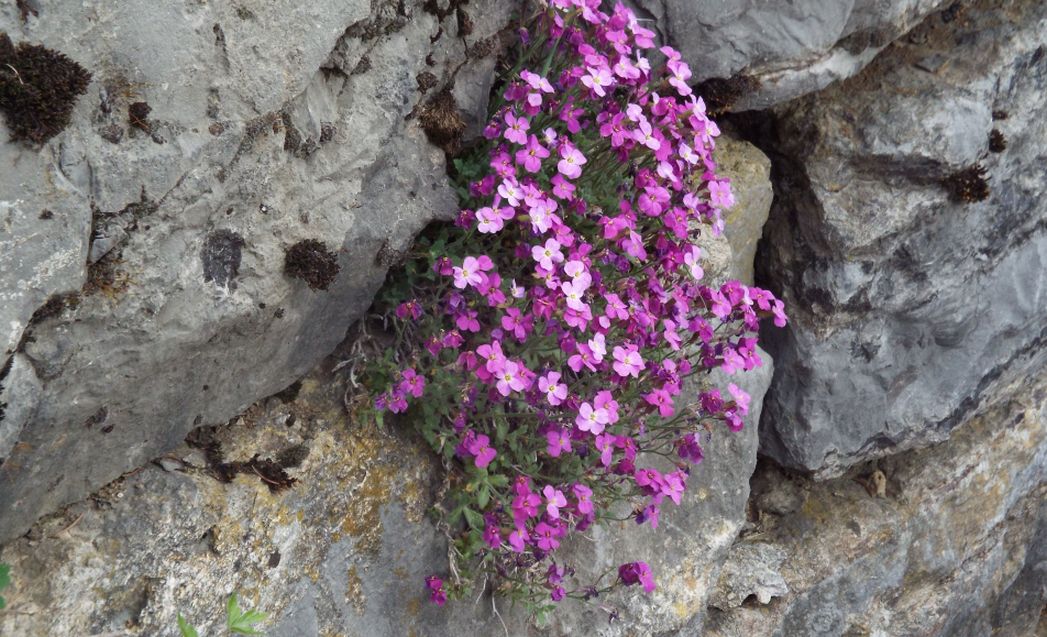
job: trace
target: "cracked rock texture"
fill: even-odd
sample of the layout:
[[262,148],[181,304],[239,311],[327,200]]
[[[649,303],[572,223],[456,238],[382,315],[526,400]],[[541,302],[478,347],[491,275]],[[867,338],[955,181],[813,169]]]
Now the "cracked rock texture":
[[927,14],[951,4],[945,0],[842,0],[837,3],[818,0],[661,0],[643,3],[657,19],[661,31],[678,46],[694,72],[694,79],[745,77],[750,80],[731,105],[736,110],[759,109],[823,88],[835,81],[849,77],[862,69],[886,46],[918,24]]
[[[768,332],[767,346],[776,360],[776,375],[762,420],[761,452],[788,467],[830,476],[864,460],[941,440],[1013,379],[1029,376],[1047,364],[1047,174],[1042,165],[1047,129],[1047,4],[1031,0],[1009,3],[1003,11],[992,2],[972,4],[946,23],[939,13],[889,49],[859,76],[775,111],[776,129],[763,138],[776,148],[776,201],[764,235],[766,249],[758,263],[758,281],[783,294],[793,318],[790,329]],[[978,163],[985,168],[989,192],[985,201],[956,201],[944,183],[952,174]],[[1008,143],[1002,153],[988,150],[991,130],[1001,131]]]
[[[390,262],[375,256],[404,249],[424,224],[455,209],[455,197],[446,182],[443,153],[429,143],[414,114],[426,98],[417,76],[427,72],[436,80],[429,93],[451,85],[475,121],[483,117],[496,48],[491,38],[508,23],[509,3],[477,1],[462,9],[425,11],[422,3],[357,0],[305,3],[282,1],[249,4],[221,2],[43,4],[24,23],[14,2],[0,5],[0,32],[62,51],[89,70],[95,79],[76,106],[71,126],[40,149],[9,141],[6,127],[0,127],[0,365],[4,393],[18,392],[18,405],[0,420],[0,543],[24,533],[37,518],[87,494],[177,445],[194,426],[225,422],[259,398],[280,390],[312,368],[341,341],[348,326],[367,307]],[[284,251],[301,240],[318,239],[338,255],[339,273],[324,291],[283,275]],[[458,34],[459,12],[469,11],[470,34]]]

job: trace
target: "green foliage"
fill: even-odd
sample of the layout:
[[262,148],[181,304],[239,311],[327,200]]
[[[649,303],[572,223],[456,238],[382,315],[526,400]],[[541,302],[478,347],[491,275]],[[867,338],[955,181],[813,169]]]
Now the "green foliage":
[[[10,576],[10,565],[6,564],[0,564],[0,590],[2,590],[10,585],[11,581]],[[4,598],[0,595],[0,609],[5,608],[6,602]]]
[[177,619],[179,630],[182,637],[200,637],[197,631],[179,612]]
[[254,625],[259,623],[265,620],[267,614],[254,610],[242,610],[239,604],[237,595],[235,592],[229,596],[227,603],[227,626],[230,631],[235,634],[248,635],[261,635],[262,633],[254,628]]

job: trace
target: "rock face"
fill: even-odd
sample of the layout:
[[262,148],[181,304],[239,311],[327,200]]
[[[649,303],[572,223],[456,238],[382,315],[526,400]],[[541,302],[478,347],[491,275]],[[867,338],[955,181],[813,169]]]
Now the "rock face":
[[[747,521],[748,479],[755,467],[760,403],[772,376],[772,361],[764,354],[765,367],[727,379],[718,373],[706,381],[722,386],[735,381],[753,396],[746,428],[736,434],[720,429],[704,440],[705,458],[689,480],[689,491],[680,507],[665,507],[658,532],[630,523],[593,533],[593,541],[573,546],[573,561],[583,581],[625,561],[645,559],[660,576],[660,589],[651,597],[628,590],[602,600],[600,607],[577,604],[564,608],[540,629],[500,599],[456,603],[441,611],[428,603],[422,583],[425,574],[446,572],[447,542],[425,515],[441,488],[442,473],[424,444],[402,427],[380,429],[344,413],[345,376],[329,372],[342,354],[338,354],[284,393],[256,403],[226,427],[199,427],[189,438],[194,447],[179,447],[106,486],[90,498],[42,520],[25,536],[7,544],[0,555],[16,575],[14,588],[3,592],[18,613],[0,614],[0,635],[96,634],[127,629],[133,635],[173,634],[179,611],[207,635],[222,625],[224,597],[236,589],[247,605],[270,613],[266,635],[285,637],[320,634],[426,635],[433,636],[502,634],[521,635],[597,634],[606,637],[674,631],[704,610],[730,546]],[[770,209],[768,160],[750,144],[724,136],[716,155],[737,191],[736,229],[718,240],[706,274],[718,280],[752,269],[752,249]],[[215,480],[236,463],[230,483]],[[609,623],[607,609],[617,609],[620,621]],[[695,381],[684,395],[698,391]]]
[[827,86],[832,82],[849,77],[862,69],[886,46],[918,24],[929,13],[950,4],[944,0],[853,0],[842,2],[826,2],[819,0],[727,0],[719,2],[703,2],[699,0],[662,0],[661,6],[651,8],[669,39],[677,44],[698,80],[734,78],[734,82],[720,86],[730,95],[729,106],[736,110],[763,108]]
[[[345,2],[269,2],[248,8],[235,3],[45,6],[22,17],[14,2],[0,7],[0,32],[59,50],[87,68],[95,77],[66,130],[40,148],[11,141],[0,131],[0,364],[3,395],[18,392],[17,403],[0,422],[0,543],[24,532],[37,517],[76,500],[177,445],[194,426],[224,422],[259,398],[278,391],[316,365],[342,339],[349,324],[366,309],[389,264],[426,222],[455,210],[455,198],[445,182],[443,153],[431,144],[417,117],[431,95],[448,89],[473,111],[461,117],[466,124],[483,117],[498,30],[508,23],[506,3],[482,2],[458,9],[437,3],[356,0]],[[322,242],[338,259],[319,282],[285,275],[286,250],[309,239]]]
[[[760,451],[787,467],[831,475],[866,459],[942,440],[1002,386],[1042,369],[1047,361],[1047,277],[1047,175],[1042,166],[1042,148],[1047,136],[1047,7],[1042,2],[1011,2],[1005,12],[989,2],[966,7],[947,23],[941,13],[889,49],[861,75],[776,112],[779,178],[758,270],[768,288],[783,293],[794,318],[789,330],[769,332],[768,345],[778,369],[763,418]],[[958,191],[957,173],[972,175],[968,194]],[[978,202],[980,183],[977,166],[984,168],[988,197]],[[992,143],[993,137],[1006,139],[1006,149]]]
[[[1047,549],[1047,378],[1041,373],[1003,390],[1015,398],[1003,401],[965,424],[948,442],[933,448],[901,454],[842,478],[817,484],[767,465],[760,468],[752,480],[759,523],[732,551],[732,557],[757,551],[786,556],[779,566],[767,560],[755,564],[754,571],[771,566],[790,591],[768,605],[750,604],[711,612],[704,628],[695,623],[679,634],[731,637],[742,635],[875,635],[1022,636],[1036,634],[1047,592]],[[885,498],[859,483],[869,483],[875,470],[888,477]],[[726,591],[746,582],[754,570],[720,579]],[[758,503],[793,500],[795,491],[801,496],[792,507],[763,510]]]

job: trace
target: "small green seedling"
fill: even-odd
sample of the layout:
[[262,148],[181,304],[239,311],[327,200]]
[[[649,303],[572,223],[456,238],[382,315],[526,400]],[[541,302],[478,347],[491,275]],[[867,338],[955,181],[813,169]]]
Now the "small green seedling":
[[177,619],[179,629],[181,637],[200,637],[197,631],[179,612]]
[[235,634],[246,635],[261,635],[262,633],[254,628],[254,625],[264,621],[266,614],[258,611],[250,610],[245,611],[240,608],[238,601],[237,595],[235,592],[229,596],[227,603],[227,626],[230,631]]
[[[10,585],[11,580],[10,577],[10,565],[6,564],[0,564],[0,590],[2,590]],[[5,608],[6,602],[4,598],[0,595],[0,609]]]

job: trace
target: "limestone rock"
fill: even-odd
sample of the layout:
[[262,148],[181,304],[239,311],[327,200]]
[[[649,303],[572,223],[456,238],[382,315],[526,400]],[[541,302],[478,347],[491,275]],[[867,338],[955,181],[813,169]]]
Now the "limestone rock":
[[847,2],[826,2],[819,0],[728,0],[720,2],[704,2],[700,0],[663,0],[660,6],[645,2],[671,43],[680,49],[693,71],[695,80],[735,78],[735,82],[720,86],[728,105],[735,110],[760,109],[826,87],[832,82],[852,76],[873,60],[883,48],[918,24],[926,15],[949,4],[944,0],[855,0]]
[[[429,2],[303,2],[280,1],[263,3],[122,3],[46,5],[23,20],[14,2],[0,6],[0,32],[61,51],[89,69],[95,80],[77,104],[70,127],[39,149],[10,141],[5,127],[0,131],[0,334],[0,370],[18,350],[17,383],[38,386],[35,408],[8,411],[24,423],[0,419],[3,445],[13,451],[0,468],[0,543],[23,533],[36,518],[73,501],[175,447],[194,426],[221,423],[308,372],[341,341],[349,324],[365,310],[392,260],[427,222],[455,213],[456,200],[445,179],[445,155],[428,141],[415,113],[428,97],[417,77],[425,72],[435,79],[430,94],[452,84],[457,68],[482,68],[454,88],[478,119],[484,116],[491,60],[471,59],[474,51],[497,54],[488,40],[508,23],[508,3],[478,2],[449,11],[428,11]],[[318,240],[337,255],[340,272],[324,291],[283,275],[285,249],[303,240]],[[33,315],[61,293],[75,300],[56,311]],[[469,34],[458,34],[459,23],[470,25]]]
[[[1047,364],[1045,270],[1047,266],[1047,174],[1042,167],[1042,147],[1047,135],[1047,5],[1022,0],[1001,11],[991,1],[968,6],[951,24],[934,15],[906,39],[893,45],[861,75],[779,111],[776,135],[780,176],[776,184],[776,202],[764,237],[767,247],[758,264],[758,280],[785,298],[792,320],[788,329],[768,331],[766,342],[778,369],[763,417],[760,451],[787,467],[834,476],[856,462],[940,441],[1012,379],[1035,373]],[[984,201],[958,200],[954,175],[974,165],[984,166],[989,193]],[[995,128],[1009,140],[1003,153],[989,151],[990,134]],[[924,68],[929,58],[941,62],[934,72]]]

